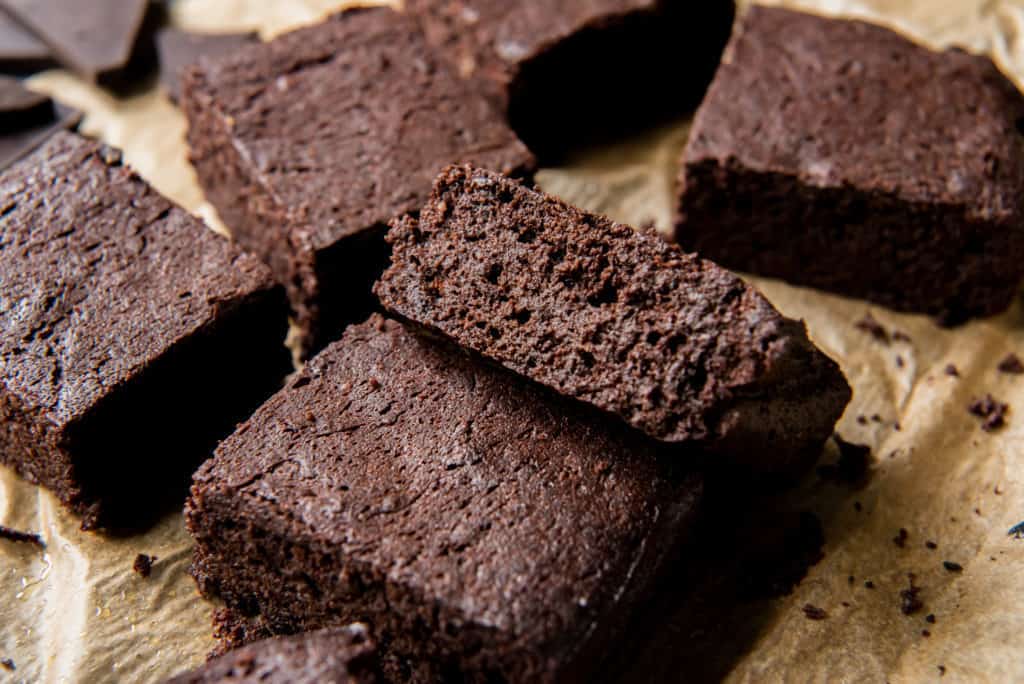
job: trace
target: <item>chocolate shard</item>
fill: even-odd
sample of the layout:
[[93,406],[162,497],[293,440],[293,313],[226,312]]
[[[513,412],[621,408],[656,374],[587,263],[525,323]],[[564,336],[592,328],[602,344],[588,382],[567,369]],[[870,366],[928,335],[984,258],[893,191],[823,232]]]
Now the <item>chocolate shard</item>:
[[652,236],[578,209],[498,174],[462,165],[445,170],[437,179],[432,195],[418,216],[394,220],[388,238],[393,248],[392,263],[375,288],[386,309],[440,333],[530,379],[613,414],[658,440],[707,444],[758,469],[776,470],[817,457],[852,394],[838,366],[810,342],[803,324],[783,317],[760,293],[729,272]]

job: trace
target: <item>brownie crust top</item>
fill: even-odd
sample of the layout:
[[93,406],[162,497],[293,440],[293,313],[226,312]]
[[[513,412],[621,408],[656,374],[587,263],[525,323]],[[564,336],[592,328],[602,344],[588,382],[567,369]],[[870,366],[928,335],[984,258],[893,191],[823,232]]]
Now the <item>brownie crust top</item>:
[[687,163],[735,164],[752,170],[797,176],[806,184],[823,187],[852,186],[914,202],[962,205],[971,219],[996,220],[1021,217],[1024,183],[1024,97],[988,58],[955,49],[933,52],[886,28],[861,21],[832,19],[807,13],[753,5],[730,43],[719,71],[696,120],[685,156]]
[[393,216],[414,209],[428,195],[433,177],[448,163],[467,160],[507,173],[533,170],[533,157],[490,104],[470,83],[463,82],[436,56],[413,21],[389,8],[348,10],[318,25],[288,33],[268,43],[247,47],[221,59],[203,59],[186,77],[185,85],[214,107],[256,175],[255,179],[288,214],[289,222],[307,231],[301,238],[315,249],[327,247],[345,236],[388,221]]
[[216,317],[217,312],[256,292],[274,287],[267,268],[160,195],[121,162],[119,152],[69,133],[59,133],[41,148],[0,175],[0,273],[4,274],[0,297],[0,363],[4,369],[3,386],[60,426],[82,416],[97,400],[126,381],[180,339],[194,333]]

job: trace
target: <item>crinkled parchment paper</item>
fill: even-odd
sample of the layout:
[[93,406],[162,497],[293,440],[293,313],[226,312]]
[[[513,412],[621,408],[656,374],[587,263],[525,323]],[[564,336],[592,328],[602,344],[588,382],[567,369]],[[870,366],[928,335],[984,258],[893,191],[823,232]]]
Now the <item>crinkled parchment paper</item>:
[[[715,582],[718,564],[729,577],[729,558],[695,558],[691,565],[711,568],[704,580],[679,589],[678,605],[668,612],[655,644],[637,658],[654,678],[674,681],[726,678],[732,681],[1024,681],[1024,542],[1007,537],[1007,529],[1024,519],[1024,377],[998,373],[996,364],[1011,351],[1024,355],[1024,313],[1019,302],[1010,313],[951,331],[939,329],[926,318],[895,314],[869,305],[761,279],[755,281],[785,314],[805,319],[817,343],[841,362],[856,395],[838,430],[848,440],[872,446],[870,479],[862,489],[836,485],[811,476],[800,488],[779,496],[786,509],[813,511],[822,521],[826,539],[823,558],[788,596],[750,603],[731,600],[732,580]],[[187,572],[190,545],[179,514],[168,517],[145,535],[114,539],[81,532],[50,495],[24,483],[0,467],[0,524],[43,534],[47,550],[0,540],[0,657],[14,660],[16,672],[0,671],[0,681],[149,682],[199,664],[210,649],[210,605],[199,597]],[[125,149],[127,160],[164,193],[215,224],[186,161],[183,118],[156,88],[119,100],[59,71],[36,76],[33,86],[85,111],[84,131]],[[673,181],[687,126],[682,123],[579,158],[563,168],[543,170],[538,179],[545,188],[579,204],[636,225],[653,220],[663,230],[670,223]],[[1006,71],[1024,83],[1024,4],[1018,0],[805,0],[783,3],[883,21],[935,46],[958,44],[992,54]],[[333,0],[186,0],[172,5],[173,20],[195,30],[259,30],[267,37],[349,3]],[[1012,406],[1007,429],[989,435],[965,409],[972,399],[988,392]],[[870,311],[886,329],[903,331],[911,340],[883,344],[853,325]],[[914,572],[925,609],[909,617],[900,612],[900,593]],[[152,577],[143,580],[130,569],[136,553],[159,556]],[[827,620],[809,620],[802,609],[808,603],[826,611]],[[903,549],[892,541],[902,527],[909,533]],[[946,559],[962,565],[962,573],[943,568]],[[951,362],[959,369],[959,379],[944,372]],[[686,65],[665,67],[667,88],[673,71]],[[709,614],[695,626],[690,613]]]

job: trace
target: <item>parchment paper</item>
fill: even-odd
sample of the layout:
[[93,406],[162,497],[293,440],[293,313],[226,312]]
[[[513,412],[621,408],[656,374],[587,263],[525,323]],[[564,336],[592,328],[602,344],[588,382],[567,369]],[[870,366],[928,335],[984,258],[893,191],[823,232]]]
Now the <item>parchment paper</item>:
[[[688,597],[665,621],[655,650],[674,652],[667,664],[651,665],[653,677],[679,681],[725,678],[731,681],[1024,681],[1024,542],[1007,537],[1007,529],[1024,519],[1024,377],[997,373],[996,364],[1011,350],[1024,355],[1024,313],[1019,302],[1008,314],[948,332],[926,320],[768,280],[752,279],[785,314],[805,319],[816,342],[841,363],[856,393],[837,430],[848,440],[871,445],[873,456],[869,483],[860,489],[826,483],[814,477],[774,501],[792,510],[811,510],[823,521],[826,554],[790,596],[749,604],[729,602],[699,628],[687,623]],[[0,657],[14,660],[16,672],[0,671],[0,682],[152,682],[201,663],[211,647],[210,605],[199,597],[187,572],[190,546],[180,515],[171,515],[145,535],[116,539],[83,533],[49,494],[24,483],[0,467],[0,524],[43,534],[47,551],[0,540]],[[83,130],[125,150],[126,159],[160,190],[217,226],[186,161],[183,118],[155,86],[121,100],[57,71],[36,76],[32,86],[86,112]],[[653,220],[663,230],[670,225],[673,180],[688,125],[681,123],[613,147],[583,155],[563,168],[541,171],[541,186],[581,205],[637,225]],[[990,53],[1020,84],[1024,79],[1024,2],[1005,0],[806,0],[780,3],[884,21],[936,47],[954,43]],[[186,0],[172,5],[174,22],[191,29],[261,31],[265,38],[351,3],[323,0]],[[987,392],[1012,405],[1007,429],[985,434],[965,406]],[[854,326],[869,310],[887,329],[904,331],[912,340],[882,344]],[[926,608],[912,617],[901,613],[899,592],[908,586],[907,572],[914,573]],[[130,570],[136,553],[159,556],[152,576],[144,580]],[[731,589],[712,583],[689,588],[702,600]],[[826,610],[827,620],[809,620],[802,609],[807,603]],[[665,70],[667,88],[680,65],[651,65]],[[892,542],[901,527],[909,532],[903,549]],[[944,569],[944,559],[962,565],[962,573]],[[959,379],[943,372],[950,362],[960,370]]]

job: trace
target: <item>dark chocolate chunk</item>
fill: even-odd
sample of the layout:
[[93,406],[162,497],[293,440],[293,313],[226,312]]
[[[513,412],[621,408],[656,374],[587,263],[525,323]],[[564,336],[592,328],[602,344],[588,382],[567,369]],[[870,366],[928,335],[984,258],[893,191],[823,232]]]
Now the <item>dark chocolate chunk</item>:
[[54,117],[54,107],[50,98],[46,95],[34,92],[24,87],[19,79],[7,76],[0,75],[0,127],[1,135],[6,136],[27,127],[49,123]]
[[601,657],[628,629],[630,619],[687,536],[701,489],[700,480],[677,469],[677,461],[657,459],[657,444],[579,404],[569,403],[520,378],[377,316],[350,328],[218,447],[215,457],[198,471],[186,511],[187,525],[197,544],[192,570],[204,594],[220,596],[231,609],[260,620],[272,633],[292,633],[359,620],[369,623],[385,656],[416,663],[443,681],[558,681],[595,674]]
[[286,321],[283,298],[265,266],[159,195],[121,162],[118,152],[70,133],[58,133],[32,155],[0,173],[0,268],[6,312],[0,318],[0,425],[5,436],[0,460],[31,482],[49,487],[68,508],[83,517],[83,528],[145,524],[161,505],[181,504],[191,471],[233,427],[278,386],[291,365],[283,343]]
[[808,603],[803,606],[802,610],[806,617],[810,620],[820,621],[828,618],[828,613],[823,609],[812,604]]
[[56,118],[52,117],[35,125],[26,127],[13,131],[5,131],[0,137],[0,172],[29,154],[53,136],[62,131],[76,129],[82,117],[81,113],[73,109],[57,104],[56,109]]
[[761,471],[778,470],[816,459],[850,397],[850,389],[837,365],[810,342],[803,324],[783,317],[760,293],[733,274],[650,235],[582,211],[541,192],[490,172],[466,166],[448,168],[438,177],[432,195],[418,216],[394,220],[388,238],[393,247],[392,264],[374,289],[385,307],[533,380],[613,414],[655,438],[669,442],[702,442]]
[[148,578],[151,574],[153,565],[158,559],[157,557],[140,554],[135,558],[132,570],[144,578]]
[[958,563],[950,561],[943,561],[943,566],[947,571],[951,572],[958,573],[963,571],[963,566]]
[[872,301],[893,309],[930,314],[947,325],[1005,310],[1018,294],[1024,267],[1024,97],[990,59],[959,50],[931,51],[882,26],[753,4],[735,35],[693,126],[684,156],[677,238],[683,247],[735,270],[769,276]]
[[28,533],[20,531],[4,526],[0,525],[0,539],[5,539],[13,542],[22,543],[27,543],[35,545],[41,548],[45,548],[45,543],[40,535],[33,533]]
[[987,432],[994,432],[1005,426],[1006,422],[1005,417],[1009,410],[1008,404],[995,400],[990,393],[984,397],[973,401],[969,406],[968,409],[971,414],[983,419],[982,424],[982,429]]
[[194,33],[171,27],[166,27],[158,32],[156,39],[161,82],[172,102],[179,102],[181,95],[181,76],[184,69],[195,64],[203,57],[211,58],[233,53],[243,47],[259,42],[258,33],[219,34]]
[[[552,161],[586,144],[621,137],[624,133],[690,112],[698,106],[715,72],[731,30],[735,11],[733,0],[694,3],[666,0],[409,0],[405,6],[420,21],[429,40],[444,54],[462,76],[475,79],[488,86],[495,100],[508,111],[510,122],[522,139],[540,156]],[[667,71],[650,65],[685,64],[685,68]],[[601,94],[599,106],[593,106],[597,92]]]
[[387,8],[346,11],[322,23],[215,59],[203,60],[183,81],[183,105],[189,120],[191,156],[207,196],[240,243],[265,259],[288,290],[307,354],[338,336],[347,323],[362,319],[378,306],[369,289],[387,262],[386,223],[394,216],[417,209],[429,194],[433,178],[447,163],[471,162],[502,172],[531,174],[534,158],[475,86],[457,77],[426,43],[412,20]]
[[50,49],[40,40],[16,22],[4,11],[0,8],[0,71],[8,73],[28,73],[44,69],[54,64]]
[[90,0],[86,10],[78,0],[0,0],[0,6],[19,24],[47,45],[59,62],[86,79],[96,82],[125,68],[131,60],[149,5],[148,0]]
[[365,624],[356,624],[287,637],[278,637],[256,642],[212,660],[198,670],[171,679],[166,684],[322,684],[372,684],[378,681],[376,647]]
[[998,365],[998,370],[1003,373],[1016,375],[1020,374],[1024,374],[1024,362],[1015,354],[1011,353],[1002,360]]

